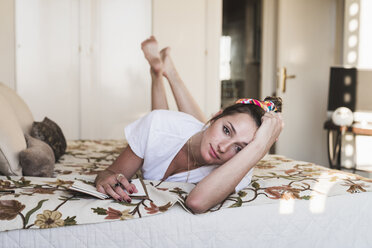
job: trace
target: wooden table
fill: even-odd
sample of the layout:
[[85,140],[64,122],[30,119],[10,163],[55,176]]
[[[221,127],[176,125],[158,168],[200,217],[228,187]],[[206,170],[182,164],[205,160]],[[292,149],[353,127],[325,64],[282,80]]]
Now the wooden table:
[[[324,123],[324,129],[326,129],[328,133],[327,137],[328,147],[328,156],[330,168],[342,170],[341,161],[341,156],[342,136],[347,132],[351,132],[354,136],[354,142],[356,135],[365,135],[372,136],[372,129],[363,128],[359,126],[354,125],[350,126],[338,126],[334,124],[330,119]],[[353,168],[351,168],[354,172],[357,170],[355,160],[353,163]],[[354,146],[355,153],[357,151]],[[353,145],[355,146],[355,141]]]

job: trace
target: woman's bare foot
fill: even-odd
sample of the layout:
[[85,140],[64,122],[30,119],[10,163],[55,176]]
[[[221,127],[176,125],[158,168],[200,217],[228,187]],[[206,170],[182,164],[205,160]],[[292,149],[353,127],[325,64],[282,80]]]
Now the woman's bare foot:
[[163,73],[163,63],[158,50],[158,45],[157,41],[154,36],[151,36],[151,37],[147,39],[141,43],[141,47],[143,51],[144,55],[146,59],[149,63],[151,67],[151,71],[156,74],[161,73]]
[[167,78],[169,79],[169,77],[171,74],[176,72],[176,70],[170,55],[170,52],[171,48],[169,47],[164,47],[160,52],[161,59],[163,64],[163,75]]

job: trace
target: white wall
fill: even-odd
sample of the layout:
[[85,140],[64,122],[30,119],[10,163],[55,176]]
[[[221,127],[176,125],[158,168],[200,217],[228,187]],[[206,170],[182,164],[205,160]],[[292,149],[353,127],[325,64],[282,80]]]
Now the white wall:
[[16,85],[15,84],[15,36],[14,13],[14,0],[1,0],[0,3],[0,55],[0,81],[12,88],[15,89]]
[[[170,45],[175,63],[182,77],[199,104],[208,117],[219,110],[220,102],[219,59],[219,41],[222,25],[222,0],[135,0],[64,0],[54,1],[32,0],[16,0],[17,22],[17,78],[18,91],[28,104],[37,121],[47,116],[56,121],[63,129],[68,139],[84,138],[89,139],[123,138],[123,128],[131,122],[150,111],[150,93],[151,79],[149,73],[149,68],[140,48],[140,42],[152,34],[156,35],[162,46]],[[168,96],[172,95],[168,87]],[[174,102],[170,106],[176,108]]]
[[[153,0],[153,19],[152,21],[153,33],[157,38],[161,47],[170,46],[173,59],[181,77],[202,109],[208,117],[219,110],[220,104],[219,58],[219,41],[222,30],[222,0]],[[174,101],[169,86],[167,89],[168,100],[172,109],[176,109],[176,105]]]
[[276,60],[277,32],[277,1],[267,0],[263,0],[262,5],[262,41],[261,52],[262,62],[261,71],[264,73],[261,73],[260,94],[260,99],[263,99],[267,96],[273,95],[276,91],[276,81],[277,75]]
[[66,137],[72,139],[79,137],[79,53],[78,12],[79,6],[78,2],[70,0],[49,1],[31,0],[16,0],[16,40],[17,48],[16,52],[17,82],[17,92],[23,98],[30,108],[36,121],[41,121],[46,116],[60,125]]

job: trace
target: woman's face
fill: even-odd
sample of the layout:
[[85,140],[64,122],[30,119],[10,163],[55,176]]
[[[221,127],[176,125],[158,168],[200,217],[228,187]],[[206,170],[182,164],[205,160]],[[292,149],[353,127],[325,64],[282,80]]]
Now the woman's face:
[[211,164],[220,165],[226,162],[252,141],[255,134],[258,128],[252,117],[250,115],[243,113],[238,113],[233,115],[225,116],[213,122],[203,133],[201,144],[201,155],[206,164]]

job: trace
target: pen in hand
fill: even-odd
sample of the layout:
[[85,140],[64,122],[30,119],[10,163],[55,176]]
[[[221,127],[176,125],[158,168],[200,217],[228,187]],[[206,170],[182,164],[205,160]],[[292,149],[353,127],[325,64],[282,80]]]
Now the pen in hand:
[[15,193],[15,190],[0,190],[0,193]]

